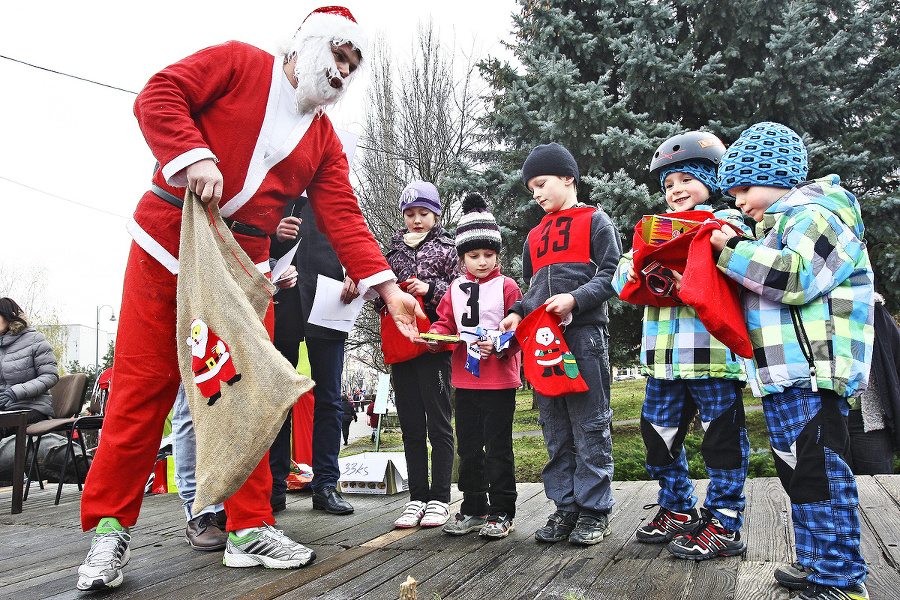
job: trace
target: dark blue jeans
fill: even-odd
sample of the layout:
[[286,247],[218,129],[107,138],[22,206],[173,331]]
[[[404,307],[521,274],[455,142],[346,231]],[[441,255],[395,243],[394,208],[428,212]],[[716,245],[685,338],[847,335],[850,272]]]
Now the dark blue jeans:
[[[318,338],[307,338],[306,342],[312,377],[316,384],[313,390],[314,404],[312,447],[313,490],[320,490],[327,486],[336,486],[340,474],[338,460],[341,444],[342,411],[341,400],[341,378],[344,356],[344,341]],[[290,472],[291,448],[291,412],[287,418],[270,449],[269,461],[273,479],[273,495],[280,495],[286,491],[286,479]],[[295,366],[299,358],[299,342],[282,342],[276,339],[276,348]]]

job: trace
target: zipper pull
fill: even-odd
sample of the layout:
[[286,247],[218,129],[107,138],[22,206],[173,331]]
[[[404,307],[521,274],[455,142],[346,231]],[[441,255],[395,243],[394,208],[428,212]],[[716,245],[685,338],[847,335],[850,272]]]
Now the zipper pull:
[[811,392],[818,392],[818,388],[816,376],[816,370],[815,366],[810,366],[810,372]]

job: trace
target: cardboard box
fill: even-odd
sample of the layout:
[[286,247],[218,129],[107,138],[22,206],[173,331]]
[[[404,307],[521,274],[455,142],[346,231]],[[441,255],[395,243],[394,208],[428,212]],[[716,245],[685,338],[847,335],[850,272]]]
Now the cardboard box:
[[341,474],[338,482],[339,492],[344,493],[378,494],[385,495],[408,491],[408,477],[405,457],[402,452],[368,452],[338,459]]

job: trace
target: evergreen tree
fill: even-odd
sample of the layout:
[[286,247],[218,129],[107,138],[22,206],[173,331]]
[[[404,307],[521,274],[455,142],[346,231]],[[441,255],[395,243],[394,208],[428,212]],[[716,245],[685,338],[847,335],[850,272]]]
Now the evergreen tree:
[[[658,182],[650,179],[647,167],[652,153],[665,138],[686,130],[703,129],[719,135],[727,145],[747,126],[766,119],[781,122],[802,133],[810,151],[810,177],[836,172],[861,201],[878,288],[885,293],[892,311],[900,310],[900,293],[882,284],[897,278],[900,267],[896,241],[900,228],[898,173],[900,113],[896,92],[900,83],[897,10],[890,0],[719,0],[661,0],[650,2],[520,0],[521,11],[513,17],[515,40],[509,45],[519,65],[492,59],[481,62],[482,71],[492,87],[489,113],[484,120],[486,135],[496,150],[483,156],[490,166],[473,177],[473,184],[497,199],[498,211],[511,224],[512,246],[521,248],[524,236],[542,216],[520,180],[520,166],[534,145],[555,140],[571,149],[584,176],[578,199],[602,206],[614,219],[629,249],[634,225],[643,214],[663,212],[665,206]],[[639,312],[613,303],[612,339],[615,352],[635,356]]]

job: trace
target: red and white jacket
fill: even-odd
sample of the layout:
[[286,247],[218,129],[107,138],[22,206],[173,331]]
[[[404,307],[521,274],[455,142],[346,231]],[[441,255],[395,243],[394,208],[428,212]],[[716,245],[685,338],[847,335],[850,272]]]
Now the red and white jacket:
[[[360,283],[360,292],[393,276],[363,218],[349,180],[348,163],[340,141],[327,115],[297,115],[296,125],[278,150],[267,155],[280,102],[285,102],[283,61],[251,45],[233,41],[199,51],[153,76],[136,99],[134,111],[146,141],[161,167],[152,178],[156,185],[182,199],[187,182],[183,169],[198,160],[214,158],[224,178],[223,198],[219,205],[223,216],[258,228],[267,234],[274,233],[288,201],[298,198],[305,189],[319,224],[351,278]],[[179,209],[148,191],[141,199],[128,228],[136,243],[176,274],[181,215]],[[261,270],[268,271],[269,237],[234,236]]]
[[[512,305],[523,296],[514,279],[501,275],[498,267],[483,279],[477,279],[468,272],[454,280],[438,306],[438,321],[433,324],[431,331],[442,334],[455,335],[461,331],[473,331],[479,326],[483,329],[496,330]],[[483,360],[479,366],[480,377],[475,377],[465,367],[467,353],[465,341],[453,346],[451,382],[454,388],[471,389],[504,389],[520,387],[521,351],[514,340],[502,357],[494,354]]]

